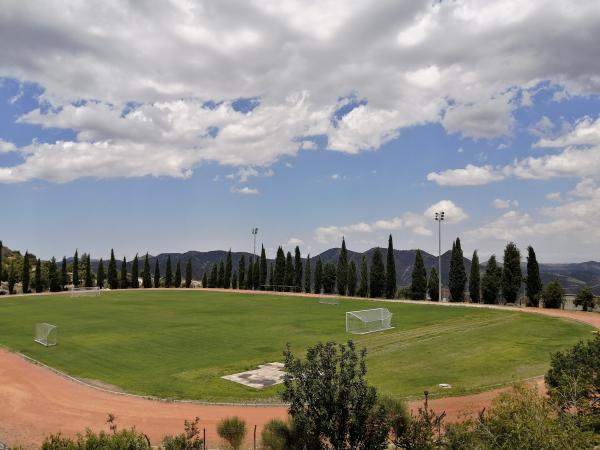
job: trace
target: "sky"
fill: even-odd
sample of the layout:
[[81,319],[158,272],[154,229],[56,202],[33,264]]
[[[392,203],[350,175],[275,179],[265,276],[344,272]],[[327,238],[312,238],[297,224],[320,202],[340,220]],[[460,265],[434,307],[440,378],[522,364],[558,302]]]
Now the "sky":
[[443,210],[442,252],[459,236],[466,256],[478,249],[481,259],[500,254],[508,241],[515,241],[524,255],[531,244],[542,262],[578,262],[600,258],[600,1],[513,1],[224,0],[216,2],[175,0],[158,2],[5,0],[0,13],[0,238],[7,245],[45,258],[72,254],[76,250],[106,257],[113,247],[117,255],[223,249],[252,252],[251,227],[259,227],[258,239],[272,256],[279,245],[314,255],[345,240],[355,252],[386,245],[390,233],[396,248],[438,252],[438,230],[433,213]]

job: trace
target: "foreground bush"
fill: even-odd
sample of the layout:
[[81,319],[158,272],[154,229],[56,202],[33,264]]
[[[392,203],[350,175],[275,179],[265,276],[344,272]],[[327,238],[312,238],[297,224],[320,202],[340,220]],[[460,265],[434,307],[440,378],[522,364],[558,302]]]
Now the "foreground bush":
[[246,432],[246,425],[244,421],[238,417],[230,417],[232,418],[227,418],[218,423],[217,428],[217,433],[232,449],[237,450],[241,448]]
[[293,422],[289,421],[287,422],[277,419],[273,419],[265,425],[261,433],[261,438],[262,448],[265,450],[295,450],[296,448],[295,444],[296,440]]
[[152,448],[148,439],[144,434],[137,432],[134,428],[126,430],[116,431],[109,433],[103,431],[95,433],[88,429],[84,434],[79,434],[76,439],[67,438],[59,433],[46,438],[42,445],[41,450],[151,450]]
[[196,419],[192,422],[186,420],[184,423],[184,433],[181,434],[174,437],[170,436],[166,436],[163,441],[164,450],[203,450],[204,446],[204,442],[200,437],[200,431],[198,427],[199,419],[197,416]]

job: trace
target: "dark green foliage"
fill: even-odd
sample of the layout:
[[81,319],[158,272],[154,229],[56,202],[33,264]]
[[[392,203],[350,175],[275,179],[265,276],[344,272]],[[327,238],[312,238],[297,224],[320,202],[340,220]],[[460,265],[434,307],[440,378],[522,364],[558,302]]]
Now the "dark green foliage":
[[21,280],[22,286],[22,293],[29,293],[30,275],[29,253],[26,251],[23,259],[22,268]]
[[249,262],[247,269],[246,276],[246,289],[252,290],[254,286],[254,273],[253,268],[254,266],[253,257]]
[[107,278],[108,284],[110,289],[117,289],[119,285],[117,274],[116,262],[113,249],[111,249],[111,254],[108,266],[107,274]]
[[286,270],[286,260],[284,252],[282,247],[278,247],[276,255],[274,275],[275,275],[275,281],[273,284],[277,286],[282,286],[285,284]]
[[179,288],[181,287],[182,275],[181,268],[180,259],[178,259],[176,265],[176,267],[174,279],[174,286],[175,288]]
[[209,281],[209,286],[210,288],[214,288],[218,287],[219,280],[218,271],[218,265],[216,262],[212,267],[210,276]]
[[412,276],[410,289],[410,293],[411,299],[416,300],[423,300],[426,298],[427,284],[427,273],[421,253],[419,249],[415,252],[415,258],[413,266]]
[[387,396],[378,398],[379,405],[384,409],[386,422],[389,428],[389,439],[392,445],[396,448],[413,448],[410,446],[402,447],[406,440],[407,433],[411,420],[411,416],[407,404],[402,400]]
[[221,420],[217,425],[217,432],[222,439],[226,441],[229,446],[234,450],[240,450],[242,446],[246,432],[246,425],[244,420],[238,417],[231,417]]
[[357,282],[357,270],[356,265],[354,261],[351,261],[349,265],[348,272],[348,278],[347,276],[348,281],[347,292],[349,296],[355,296],[356,294]]
[[233,268],[232,265],[232,260],[231,249],[229,249],[228,254],[227,252],[224,274],[224,282],[222,287],[226,288],[224,289],[229,289],[231,286],[231,277]]
[[238,276],[237,271],[233,271],[233,273],[231,279],[231,288],[234,289],[238,289]]
[[208,286],[208,277],[207,272],[206,270],[203,274],[202,281],[202,286],[203,288],[207,288]]
[[192,263],[191,258],[188,258],[186,265],[185,285],[186,289],[191,287],[192,279]]
[[470,301],[473,303],[481,303],[481,284],[479,262],[478,254],[476,249],[473,254],[471,264],[471,268],[469,280],[469,291]]
[[273,284],[274,286],[275,274],[275,265],[273,264],[271,264],[269,268],[269,276],[268,280],[269,290],[273,291],[272,290],[274,289]]
[[344,237],[343,237],[340,253],[338,259],[336,277],[337,287],[337,291],[339,295],[347,295],[348,271],[348,258],[346,246]]
[[97,277],[96,275],[97,281],[97,285],[98,287],[102,288],[104,287],[105,277],[106,279],[105,272],[104,263],[102,258],[100,258],[97,271]]
[[120,277],[120,288],[123,289],[127,289],[129,286],[129,284],[127,272],[127,264],[126,259],[124,256],[121,264]]
[[263,450],[292,450],[298,448],[295,446],[297,439],[295,435],[295,428],[292,421],[287,422],[277,419],[273,419],[265,424],[261,433],[261,442]]
[[437,269],[434,267],[432,267],[429,275],[428,284],[427,290],[428,290],[429,297],[431,301],[439,301],[439,279]]
[[466,281],[467,279],[464,265],[463,254],[459,237],[453,244],[449,272],[449,280],[450,300],[453,302],[460,302],[464,300],[464,294]]
[[332,263],[329,262],[324,264],[323,269],[322,284],[323,282],[323,292],[326,294],[332,294],[335,292],[336,284],[336,272],[337,274],[336,266]]
[[498,304],[498,298],[501,282],[501,270],[497,265],[495,255],[492,255],[488,261],[485,272],[482,278],[481,287],[483,304]]
[[306,259],[304,271],[304,292],[309,293],[313,292],[312,291],[311,287],[312,283],[311,265],[310,254],[308,254]]
[[384,295],[385,281],[385,270],[380,249],[376,247],[373,253],[370,272],[370,297],[375,298],[379,298]]
[[39,293],[43,291],[42,272],[41,260],[38,258],[36,262],[35,277],[34,282],[35,286],[34,287],[36,292]]
[[78,250],[76,250],[76,251],[73,258],[72,269],[72,282],[74,287],[79,287],[80,285],[79,270],[79,265]]
[[323,286],[323,267],[322,262],[320,256],[317,256],[315,267],[314,293],[318,293],[317,294],[321,293]]
[[553,308],[557,309],[562,307],[564,303],[564,295],[565,293],[558,280],[553,280],[544,288],[543,293],[543,306],[546,308]]
[[284,389],[282,399],[289,404],[289,414],[294,423],[297,448],[315,450],[325,449],[348,450],[352,449],[369,450],[386,449],[388,430],[384,408],[378,404],[376,389],[366,382],[366,349],[358,353],[353,342],[349,341],[346,346],[329,342],[325,344],[320,343],[307,350],[306,359],[295,358],[288,347],[284,353],[286,374],[284,380]]
[[122,430],[118,431],[115,429],[109,433],[101,431],[97,434],[90,429],[73,439],[64,436],[60,433],[51,435],[45,439],[41,446],[41,450],[151,450],[152,448],[148,437],[132,428],[128,430]]
[[254,263],[252,276],[253,280],[254,289],[260,289],[259,283],[260,281],[260,262],[259,258],[256,258]]
[[185,420],[184,425],[184,433],[176,436],[167,436],[163,439],[162,444],[164,450],[204,450],[204,442],[201,438],[199,424],[200,420],[197,416],[194,421],[189,421]]
[[136,254],[133,260],[131,268],[131,274],[130,287],[135,289],[139,288],[139,259],[137,254]]
[[260,265],[260,273],[259,282],[260,288],[264,290],[266,285],[268,284],[267,278],[268,270],[268,264],[264,247],[264,245],[261,246]]
[[[391,428],[391,434],[395,439],[393,443],[399,448],[404,449],[424,450],[445,449],[443,445],[441,431],[443,421],[445,413],[438,414],[433,410],[428,407],[427,397],[423,406],[419,407],[416,415],[411,414],[407,421],[401,410],[396,417],[396,426]],[[460,450],[466,450],[461,447]]]
[[303,288],[303,281],[302,277],[303,273],[303,268],[301,256],[299,246],[295,246],[294,265],[294,273],[295,271],[294,280],[295,292],[302,292]]
[[143,287],[146,288],[151,288],[152,286],[152,279],[150,271],[149,255],[146,253],[144,260],[142,279],[143,279]]
[[165,278],[164,287],[169,288],[171,288],[173,283],[173,275],[172,268],[171,259],[170,255],[168,255],[166,265],[165,274]]
[[93,280],[91,266],[91,257],[89,254],[85,255],[85,260],[84,281],[84,286],[89,288],[93,286]]
[[[396,289],[397,285],[396,280],[396,273],[394,253],[392,235],[390,234],[388,239],[387,260],[386,268],[385,291],[385,297],[389,299],[393,299],[396,294]],[[425,275],[426,278],[426,272]]]
[[17,281],[17,279],[15,263],[14,259],[13,259],[10,264],[9,268],[8,277],[8,284],[9,294],[11,295],[15,295],[15,291],[14,287]]
[[58,270],[56,262],[56,258],[52,257],[48,269],[48,276],[49,288],[50,292],[57,292],[61,291]]
[[219,263],[218,267],[217,286],[219,288],[224,288],[225,286],[225,265],[222,259]]
[[586,287],[579,290],[574,301],[574,305],[578,307],[578,306],[582,306],[583,311],[593,310],[595,306],[595,300],[594,295],[591,289]]
[[161,283],[161,275],[159,262],[159,258],[157,256],[155,259],[155,264],[153,282],[154,288],[159,288]]
[[288,251],[286,255],[286,260],[285,271],[286,271],[284,284],[286,285],[286,291],[288,291],[292,285],[294,287],[294,282],[295,272],[293,264],[293,259],[291,254],[292,253]]
[[509,242],[505,247],[502,274],[502,292],[505,303],[516,303],[522,282],[522,276],[520,264],[521,262],[520,251],[513,242]]
[[66,257],[63,257],[61,267],[61,276],[60,278],[61,290],[64,290],[68,284],[68,278],[67,261]]
[[368,264],[366,255],[363,255],[361,259],[360,272],[360,277],[359,286],[357,294],[361,297],[367,297],[369,293],[369,279]]
[[538,307],[540,300],[543,288],[539,270],[539,266],[537,260],[535,252],[532,246],[528,246],[526,286],[527,306]]
[[0,239],[0,283],[4,280],[3,273],[3,257],[2,253],[3,245],[2,241]]
[[239,261],[238,266],[238,275],[239,279],[238,286],[239,284],[239,289],[245,289],[246,285],[246,277],[245,279],[246,272],[246,268],[245,255],[242,255]]

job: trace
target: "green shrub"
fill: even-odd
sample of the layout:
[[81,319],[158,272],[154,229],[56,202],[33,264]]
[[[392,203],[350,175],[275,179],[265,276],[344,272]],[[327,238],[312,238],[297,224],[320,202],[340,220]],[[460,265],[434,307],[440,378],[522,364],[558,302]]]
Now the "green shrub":
[[164,450],[202,450],[204,447],[203,439],[200,438],[200,431],[198,427],[199,419],[197,416],[193,422],[187,421],[184,422],[184,433],[176,436],[166,436],[163,441]]
[[103,431],[96,433],[88,429],[85,433],[79,434],[75,440],[65,437],[60,434],[52,435],[45,439],[40,450],[151,450],[150,442],[146,436],[132,428],[127,430],[116,431],[112,433],[108,433]]
[[293,422],[288,422],[278,419],[273,419],[265,425],[261,433],[261,438],[262,448],[265,450],[293,450],[295,437],[294,436],[294,427]]
[[564,303],[564,296],[565,292],[558,281],[554,280],[545,287],[543,291],[543,306],[546,308],[552,308],[556,309],[561,308]]
[[218,423],[217,427],[217,431],[219,435],[232,449],[237,450],[241,448],[246,432],[246,424],[240,417],[232,417],[231,418],[227,418]]

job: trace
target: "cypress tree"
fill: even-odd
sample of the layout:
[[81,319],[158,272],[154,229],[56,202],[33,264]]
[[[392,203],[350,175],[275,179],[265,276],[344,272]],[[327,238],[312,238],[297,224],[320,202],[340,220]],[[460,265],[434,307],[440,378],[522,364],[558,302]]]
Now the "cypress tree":
[[180,261],[180,259],[178,259],[176,265],[175,275],[174,282],[174,287],[179,288],[181,287],[182,277]]
[[238,263],[238,279],[239,277],[238,283],[239,289],[245,289],[246,285],[245,275],[246,273],[246,268],[245,255],[242,255]]
[[84,286],[89,288],[93,286],[93,280],[91,268],[91,258],[90,254],[87,254],[85,259],[86,263],[84,274]]
[[343,236],[342,243],[340,253],[338,258],[337,267],[336,277],[337,285],[337,291],[339,295],[347,295],[348,275],[348,258],[346,246],[345,242],[345,238]]
[[253,273],[254,289],[260,289],[260,263],[259,258],[256,258],[256,259],[254,263]]
[[42,270],[41,261],[39,257],[36,262],[35,283],[35,289],[36,293],[40,293],[43,291],[42,276]]
[[126,259],[124,256],[121,264],[120,285],[121,289],[127,289],[129,286],[128,278],[127,273],[127,264]]
[[22,292],[25,293],[29,293],[30,276],[30,272],[29,257],[28,251],[26,251],[23,261],[22,268],[21,282],[22,284]]
[[233,271],[233,272],[231,280],[231,288],[234,289],[238,289],[238,276],[237,271]]
[[103,288],[106,276],[105,277],[105,272],[103,260],[104,259],[100,258],[98,267],[97,272],[97,285],[99,288]]
[[191,287],[192,279],[192,263],[191,258],[188,258],[186,265],[186,272],[185,285],[186,289]]
[[459,237],[453,244],[450,264],[449,277],[449,288],[452,302],[459,302],[464,300],[464,295],[466,280],[466,271],[464,265],[463,254]]
[[360,281],[358,291],[358,296],[363,297],[367,297],[369,292],[369,279],[368,264],[366,255],[363,255],[361,259],[360,272]]
[[224,272],[224,282],[223,287],[228,290],[231,286],[232,264],[232,259],[231,250],[230,248],[227,254]]
[[485,272],[482,278],[481,287],[483,304],[498,304],[498,295],[500,290],[501,280],[501,270],[497,265],[495,255],[492,255],[488,261]]
[[107,278],[108,284],[110,289],[117,289],[119,285],[118,281],[116,263],[113,249],[111,249],[111,254],[108,266],[107,274]]
[[165,281],[164,285],[167,289],[168,288],[172,287],[173,283],[173,275],[170,255],[168,255],[166,264],[165,277]]
[[254,286],[253,273],[253,259],[251,259],[248,264],[247,266],[246,279],[246,289],[251,290],[252,290]]
[[475,250],[472,258],[470,275],[469,280],[469,289],[470,301],[474,303],[480,303],[481,299],[481,285],[479,264],[479,260],[477,251]]
[[152,286],[152,280],[150,270],[149,256],[147,251],[145,256],[143,270],[142,278],[143,280],[143,287],[146,288],[151,288]]
[[214,288],[216,288],[218,284],[218,265],[216,262],[212,267],[209,282],[209,287]]
[[272,291],[274,290],[275,269],[275,265],[271,264],[269,270],[269,290]]
[[65,290],[67,285],[68,285],[68,278],[67,261],[66,257],[63,256],[61,267],[61,275],[60,280],[61,290]]
[[139,262],[138,255],[136,254],[133,260],[131,270],[131,274],[130,287],[135,289],[139,288]]
[[419,249],[418,249],[415,255],[415,258],[413,266],[411,283],[410,290],[411,299],[416,300],[421,300],[425,299],[426,295],[427,287],[427,274],[422,255]]
[[312,292],[311,287],[312,282],[311,277],[311,267],[310,254],[308,254],[306,259],[304,273],[304,290],[307,294]]
[[290,287],[294,285],[294,279],[295,273],[293,265],[293,261],[291,253],[288,251],[286,256],[285,275],[285,283],[286,287],[285,290],[288,291],[290,290]]
[[207,272],[206,270],[203,274],[202,281],[202,286],[203,288],[207,288],[208,286],[208,281]]
[[373,252],[370,275],[370,297],[377,298],[382,297],[384,293],[385,285],[385,270],[380,249],[377,247]]
[[285,279],[286,267],[285,269],[286,262],[284,253],[282,248],[283,247],[279,246],[276,254],[275,267],[274,271],[275,273],[275,282],[274,284],[280,288],[285,284]]
[[154,277],[153,282],[154,280],[154,288],[158,288],[160,287],[161,277],[159,261],[158,255],[155,259]]
[[260,289],[264,290],[267,284],[268,284],[267,279],[268,268],[267,266],[268,264],[264,247],[264,245],[261,245],[260,266],[260,274],[259,281]]
[[315,269],[314,292],[314,293],[319,294],[321,293],[323,285],[323,270],[322,263],[320,255],[316,258]]
[[48,274],[49,288],[50,292],[58,292],[61,290],[60,288],[58,272],[57,268],[56,259],[52,256],[48,269]]
[[538,307],[540,301],[542,290],[542,283],[540,275],[539,268],[535,252],[532,246],[528,247],[527,267],[526,288],[527,306]]
[[73,285],[75,288],[79,287],[80,283],[79,274],[79,264],[78,251],[77,248],[73,258],[72,269],[73,274],[72,275],[72,279]]
[[509,242],[505,248],[503,261],[502,278],[502,292],[505,303],[516,303],[522,282],[522,274],[520,265],[521,261],[520,251],[513,242]]
[[224,288],[225,284],[225,265],[222,259],[219,263],[218,268],[217,287],[220,288]]
[[336,267],[333,263],[329,262],[324,265],[323,270],[323,290],[325,294],[333,294],[336,287],[336,279],[337,271]]
[[357,280],[357,270],[355,262],[352,260],[349,265],[348,274],[348,281],[347,292],[349,296],[355,296],[356,294]]
[[431,301],[439,301],[439,279],[437,270],[434,265],[431,269],[428,282],[428,291],[429,297]]
[[302,279],[303,271],[303,266],[299,246],[296,246],[295,249],[294,263],[295,277],[295,281],[294,283],[296,292],[302,292],[303,284],[303,277]]
[[[16,271],[14,259],[13,259],[10,264],[9,268],[8,277],[8,284],[9,294],[11,295],[15,294],[14,285],[15,287],[17,277],[16,275]],[[36,292],[38,292],[37,290],[36,288]]]
[[385,289],[386,298],[391,299],[395,297],[397,288],[396,277],[395,259],[394,254],[392,235],[389,235],[388,244],[387,257]]

